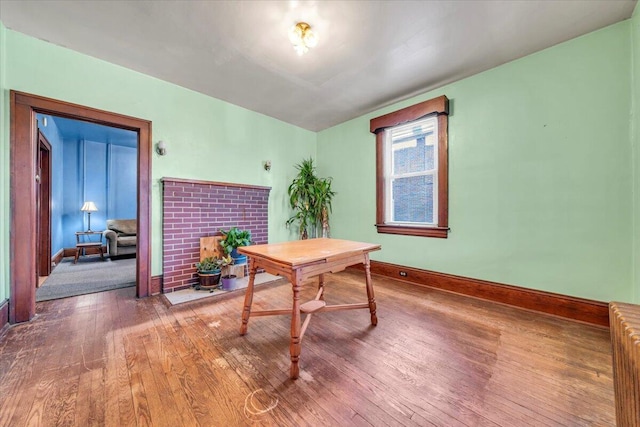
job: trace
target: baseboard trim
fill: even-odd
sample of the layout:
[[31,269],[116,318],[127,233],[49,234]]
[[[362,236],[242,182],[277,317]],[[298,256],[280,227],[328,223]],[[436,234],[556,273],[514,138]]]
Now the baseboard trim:
[[64,258],[65,250],[66,249],[62,248],[52,257],[52,261],[51,259],[53,265],[58,265],[62,260]]
[[6,328],[8,328],[9,322],[9,300],[7,299],[1,303],[0,304],[0,335],[1,337],[4,333]]
[[[491,301],[497,302],[525,309],[531,310],[604,327],[609,327],[608,303],[548,292],[524,288],[516,286],[442,273],[371,260],[371,273],[416,285],[430,287]],[[364,266],[360,265],[353,268],[363,270]],[[407,273],[401,277],[400,272]]]
[[159,275],[157,276],[153,276],[151,277],[150,288],[150,295],[156,295],[162,293],[163,279],[163,275]]

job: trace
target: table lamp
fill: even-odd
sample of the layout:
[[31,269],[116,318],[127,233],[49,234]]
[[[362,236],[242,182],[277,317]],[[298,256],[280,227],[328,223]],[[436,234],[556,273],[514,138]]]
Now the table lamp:
[[94,202],[90,201],[86,201],[88,202],[84,202],[83,207],[82,205],[81,211],[89,213],[88,214],[88,229],[87,231],[91,232],[90,220],[90,216],[92,212],[98,211],[98,210]]

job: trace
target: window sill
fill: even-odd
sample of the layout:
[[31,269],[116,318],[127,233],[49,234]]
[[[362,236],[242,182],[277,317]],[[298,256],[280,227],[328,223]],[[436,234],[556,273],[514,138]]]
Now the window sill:
[[406,235],[426,237],[447,238],[449,229],[448,227],[426,227],[404,226],[399,225],[377,224],[376,225],[378,233],[385,234],[391,234]]

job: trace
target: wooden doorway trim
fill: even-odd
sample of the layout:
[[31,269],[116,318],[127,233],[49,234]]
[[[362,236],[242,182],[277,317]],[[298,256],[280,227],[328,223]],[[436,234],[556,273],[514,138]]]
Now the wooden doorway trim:
[[137,269],[136,293],[139,298],[149,296],[150,280],[150,212],[151,140],[151,122],[145,120],[11,90],[10,95],[10,185],[11,223],[10,244],[10,293],[9,322],[14,323],[28,321],[35,315],[36,263],[36,233],[34,225],[36,221],[36,152],[38,145],[36,129],[36,113],[47,114],[130,130],[138,133],[138,165],[137,188],[138,201],[137,214]]
[[51,146],[43,133],[37,128],[38,147],[36,179],[37,209],[37,275],[41,277],[50,275],[51,271],[51,183]]

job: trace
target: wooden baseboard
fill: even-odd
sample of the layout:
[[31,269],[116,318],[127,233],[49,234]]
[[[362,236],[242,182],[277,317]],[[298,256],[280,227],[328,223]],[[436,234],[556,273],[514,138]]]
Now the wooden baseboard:
[[8,299],[0,303],[0,336],[4,335],[5,328],[8,328],[9,322],[9,301]]
[[51,259],[53,265],[58,265],[62,260],[64,258],[65,250],[66,249],[62,248],[52,257],[52,261]]
[[153,276],[151,277],[150,288],[150,295],[156,295],[162,293],[163,280],[163,276],[161,275],[157,275],[159,276]]
[[[487,281],[386,263],[371,260],[371,273],[417,285],[430,287],[531,310],[600,326],[609,327],[608,303],[530,289]],[[363,265],[353,267],[363,271]]]

